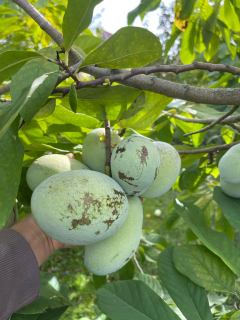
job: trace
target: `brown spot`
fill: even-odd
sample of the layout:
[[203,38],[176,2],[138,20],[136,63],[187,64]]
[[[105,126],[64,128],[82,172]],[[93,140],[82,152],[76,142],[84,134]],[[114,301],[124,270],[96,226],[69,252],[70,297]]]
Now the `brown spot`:
[[110,218],[109,220],[106,220],[102,222],[107,224],[107,227],[108,225],[106,232],[108,230],[111,225],[112,225],[115,220],[114,220]]
[[116,152],[116,154],[114,159],[116,159],[117,155],[119,154],[117,153],[121,153],[120,157],[122,157],[122,153],[126,151],[126,149],[124,146],[123,148],[117,147]]
[[49,188],[52,188],[52,186],[49,186]]
[[115,208],[112,213],[114,215],[118,213],[118,212]]
[[128,257],[125,261],[127,262],[129,259]]
[[73,207],[71,203],[69,203],[68,208],[68,210],[73,211],[74,211]]
[[134,253],[134,250],[132,250],[132,253]]
[[100,231],[98,231],[94,233],[97,235],[100,234]]
[[155,175],[154,180],[155,180],[158,174],[158,168],[156,168],[155,173]]
[[80,219],[73,219],[72,222],[72,226],[74,230],[78,225],[87,225],[91,224],[91,220],[87,218],[85,218],[84,214],[83,217]]
[[117,195],[125,196],[124,192],[119,191],[115,189],[113,189],[114,193]]
[[148,158],[148,151],[146,147],[144,146],[142,146],[142,150],[140,151],[141,150],[137,150],[137,154],[139,157],[141,161],[142,166],[143,165],[146,164],[147,167],[147,163],[146,158]]
[[130,185],[137,187],[137,185],[135,185],[129,182],[130,181],[136,180],[132,177],[128,177],[123,173],[119,171],[118,174],[119,178],[124,181]]

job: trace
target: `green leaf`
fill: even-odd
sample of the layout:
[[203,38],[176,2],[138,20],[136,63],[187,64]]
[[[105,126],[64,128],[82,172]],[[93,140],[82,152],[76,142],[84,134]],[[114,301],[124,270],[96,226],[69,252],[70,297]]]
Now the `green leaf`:
[[216,53],[218,49],[219,44],[221,43],[217,35],[216,34],[212,34],[211,39],[208,46],[208,49],[204,51],[204,55],[205,59],[209,62],[214,56]]
[[167,41],[165,46],[164,55],[166,56],[169,51],[181,33],[181,31],[182,30],[178,29],[174,24],[172,28],[172,33],[170,38]]
[[75,113],[65,108],[58,104],[57,104],[55,108],[55,111],[48,117],[44,120],[50,125],[51,124],[70,124],[81,127],[87,128],[91,128],[93,129],[98,127],[100,122],[96,119],[85,114]]
[[11,317],[10,320],[36,320],[39,315],[40,314],[25,315],[27,314],[18,314],[14,313]]
[[184,20],[188,19],[191,15],[195,4],[196,2],[196,0],[181,0],[181,9],[179,17],[180,20]]
[[78,46],[79,47],[87,54],[89,53],[101,44],[104,40],[94,36],[90,35],[81,35],[74,41],[74,45]]
[[72,46],[74,42],[83,31],[88,28],[92,20],[93,15],[93,11],[96,5],[103,1],[101,0],[69,0],[68,3],[67,9],[64,16],[62,25],[64,45],[65,51],[68,52]]
[[45,105],[35,114],[34,119],[39,120],[37,121],[44,119],[50,115],[54,112],[56,103],[56,99],[49,99]]
[[227,267],[219,257],[214,254],[204,246],[196,245],[187,245],[176,246],[173,253],[173,259],[175,266],[178,270],[180,272],[186,276],[191,280],[200,286],[204,287],[208,291],[212,290],[216,291],[225,292],[232,294],[236,294],[235,283],[235,276],[233,272]]
[[235,233],[233,228],[229,223],[228,221],[223,214],[220,208],[219,207],[216,211],[215,216],[215,229],[216,231],[225,233],[232,241],[234,239],[234,235]]
[[183,314],[187,319],[202,320],[211,320],[213,319],[209,308],[208,301],[205,289],[197,285],[191,281],[177,270],[174,265],[172,256],[174,248],[173,247],[164,250],[159,256],[158,261],[158,270],[160,279],[167,290],[171,297],[174,301]]
[[97,290],[101,287],[107,283],[107,279],[106,276],[102,276],[94,275],[93,273],[92,278],[93,276],[93,281],[95,289],[96,290]]
[[195,58],[196,54],[194,50],[194,42],[196,30],[196,26],[194,22],[190,22],[187,28],[186,32],[184,32],[182,40],[181,48],[180,53],[180,57],[183,64],[188,64],[193,62]]
[[236,12],[234,7],[231,2],[232,1],[227,0],[224,0],[224,5],[221,7],[220,12],[220,18],[229,28],[230,29],[236,32],[239,32],[240,27],[240,23],[237,12]]
[[77,98],[77,92],[75,88],[74,83],[72,83],[70,88],[69,97],[69,103],[71,108],[74,113],[78,112],[77,111],[77,107],[78,103]]
[[231,320],[240,320],[240,311],[236,311],[238,312],[234,313],[234,316],[233,314],[231,318],[229,319]]
[[[77,112],[86,114],[100,120],[116,120],[120,119],[125,112],[131,105],[134,100],[139,96],[142,91],[138,89],[133,88],[120,85],[110,86],[106,88],[102,87],[92,88],[84,88],[77,91],[78,101],[78,105]],[[64,98],[60,104],[69,109],[70,109],[67,98]]]
[[113,320],[126,320],[127,318],[133,320],[178,320],[180,319],[162,299],[151,289],[147,285],[141,281],[131,280],[124,281],[117,281],[104,286],[97,291],[97,303],[100,310],[109,316]]
[[221,258],[224,262],[232,271],[238,275],[240,275],[240,252],[236,248],[233,242],[224,234],[211,229],[207,224],[205,220],[204,215],[201,210],[197,207],[191,204],[185,202],[181,202],[177,199],[174,200],[174,206],[179,215],[183,218],[188,225],[206,247]]
[[133,279],[134,275],[134,264],[132,260],[132,259],[126,264],[118,271],[119,275],[119,280],[129,280]]
[[84,60],[86,57],[86,53],[79,47],[75,45],[72,45],[72,49],[74,49],[79,55],[82,60]]
[[41,57],[41,55],[35,52],[15,51],[8,51],[0,54],[0,83],[4,82],[3,81],[8,79],[14,75],[24,64],[33,59],[35,59]]
[[230,224],[234,229],[240,230],[240,199],[234,198],[228,196],[222,191],[220,187],[215,187],[214,190],[214,199],[217,203],[221,209],[224,215]]
[[11,14],[18,14],[18,12],[5,6],[0,5],[0,15]]
[[49,309],[45,312],[37,317],[36,320],[59,320],[61,317],[65,312],[68,308],[68,306],[63,306],[63,307],[51,309]]
[[165,289],[160,285],[159,281],[152,276],[153,275],[145,274],[140,274],[140,273],[136,275],[136,279],[141,281],[143,282],[155,292],[163,299],[166,300],[166,296],[168,296],[169,297]]
[[[59,66],[50,62],[45,59],[36,59],[25,64],[13,77],[11,83],[10,92],[13,103],[17,101],[21,95],[22,88],[29,86],[33,83],[35,79],[53,72],[58,72]],[[58,73],[53,73],[46,77],[46,79],[39,86],[28,100],[20,112],[21,116],[23,117],[26,122],[29,122],[46,102],[49,95],[50,95],[54,88],[58,78]],[[39,52],[48,57],[54,59],[56,55],[56,51],[50,47],[40,50]]]
[[3,227],[14,207],[20,181],[24,149],[18,137],[18,127],[19,119],[16,119],[12,125],[0,139],[0,161],[1,165],[0,168],[1,184],[0,193],[0,229]]
[[18,100],[13,103],[0,105],[0,137],[4,134],[14,120],[22,109],[28,100],[34,93],[37,89],[48,76],[47,75],[43,75],[35,80],[30,86],[23,88],[20,95]]
[[81,66],[82,67],[95,64],[99,67],[103,67],[116,69],[123,68],[135,68],[144,66],[151,62],[156,60],[161,57],[162,51],[161,43],[157,37],[146,29],[141,28],[137,27],[124,27],[119,30],[99,47],[89,54],[83,62]]
[[144,91],[133,103],[131,107],[124,113],[121,119],[115,126],[115,128],[126,128],[128,127],[137,130],[142,130],[147,129],[152,126],[152,125],[157,119],[160,115],[164,109],[173,99],[162,95],[150,92]]
[[161,0],[141,0],[141,3],[135,9],[128,13],[127,19],[128,21],[128,25],[132,25],[134,21],[139,14],[139,17],[140,15],[142,22],[147,12],[153,11],[157,9],[160,6]]

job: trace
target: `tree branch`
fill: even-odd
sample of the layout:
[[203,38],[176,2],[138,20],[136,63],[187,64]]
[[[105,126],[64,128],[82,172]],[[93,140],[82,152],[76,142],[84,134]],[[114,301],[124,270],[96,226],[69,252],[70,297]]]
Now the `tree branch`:
[[[175,114],[166,112],[163,112],[162,115],[164,115],[172,117],[180,120],[185,122],[192,123],[209,124],[216,120],[216,119],[213,118],[209,119],[201,119],[187,118],[180,115]],[[235,115],[237,116],[233,116],[227,117],[227,118],[220,122],[220,124],[230,124],[240,122],[240,115]]]
[[11,104],[12,100],[8,99],[4,99],[0,98],[0,102],[2,103],[3,102],[10,102]]
[[239,107],[240,106],[235,106],[232,108],[226,113],[217,119],[215,120],[209,125],[197,131],[196,131],[182,135],[185,137],[190,136],[190,135],[204,132],[210,129],[216,125],[217,124],[218,124],[223,120],[236,111]]
[[110,122],[109,120],[105,120],[104,122],[105,126],[105,135],[106,141],[105,139],[106,149],[106,154],[105,171],[106,175],[111,176],[111,170],[110,166],[111,156],[111,137]]
[[4,85],[0,87],[0,95],[4,94],[8,92],[10,92],[10,83],[5,85]]
[[227,149],[229,149],[233,146],[240,143],[240,141],[236,141],[238,142],[232,142],[234,143],[227,144],[211,147],[203,148],[199,149],[195,149],[191,150],[192,149],[186,150],[178,150],[178,153],[181,154],[193,154],[206,153],[215,152]]

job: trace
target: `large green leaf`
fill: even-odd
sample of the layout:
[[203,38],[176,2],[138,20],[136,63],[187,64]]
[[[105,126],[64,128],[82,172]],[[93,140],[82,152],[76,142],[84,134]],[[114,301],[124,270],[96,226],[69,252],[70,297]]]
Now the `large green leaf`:
[[0,5],[0,15],[11,14],[18,14],[18,12],[5,6]]
[[0,137],[4,134],[14,120],[22,109],[27,101],[28,101],[37,89],[45,80],[48,76],[49,75],[44,75],[40,77],[34,80],[35,81],[29,85],[31,86],[25,87],[23,88],[19,97],[19,99],[14,102],[9,104],[9,103],[0,106]]
[[11,318],[8,319],[13,320],[36,320],[38,318],[39,314],[34,314],[30,315],[26,314],[18,314],[14,313],[11,317]]
[[48,117],[45,120],[49,125],[54,124],[70,124],[81,127],[90,128],[96,128],[98,127],[100,122],[96,119],[85,114],[75,113],[69,110],[58,104],[57,104],[55,108],[55,111]]
[[141,281],[131,280],[126,281],[119,281],[108,284],[104,286],[97,291],[97,303],[100,310],[109,316],[113,320],[124,320],[128,319],[135,320],[181,320],[162,299],[151,289],[147,285]]
[[[22,89],[27,86],[31,85],[35,79],[39,77],[49,73],[55,72],[57,73],[50,74],[35,91],[25,104],[20,113],[26,122],[29,122],[45,103],[49,95],[50,95],[54,88],[58,78],[58,72],[59,66],[48,61],[42,58],[43,59],[36,59],[25,64],[13,77],[11,83],[10,92],[13,103],[17,101],[21,94]],[[56,57],[56,51],[50,47],[40,50],[40,53],[53,59]]]
[[159,281],[152,276],[153,275],[147,274],[142,274],[140,273],[136,275],[136,279],[141,281],[143,282],[154,291],[163,299],[165,298],[166,294],[166,290],[160,285]]
[[68,308],[68,306],[65,306],[61,307],[52,309],[48,309],[48,310],[37,317],[36,320],[59,320],[61,317],[65,312]]
[[195,4],[196,0],[181,0],[181,9],[179,17],[180,20],[184,20],[188,19],[191,15]]
[[209,291],[211,290],[225,292],[233,294],[236,294],[235,283],[235,276],[233,272],[227,267],[219,257],[214,254],[204,246],[194,245],[184,245],[175,247],[173,254],[173,258],[175,266],[179,271],[190,279],[194,282],[203,287]]
[[141,2],[135,9],[128,13],[128,18],[127,16],[128,21],[128,25],[132,25],[138,14],[141,18],[142,21],[147,12],[153,11],[157,9],[160,6],[161,0],[141,0]]
[[202,320],[211,320],[213,319],[210,311],[207,297],[205,289],[199,286],[193,282],[183,275],[175,268],[172,256],[174,248],[173,247],[164,250],[159,256],[158,261],[158,271],[160,279],[167,290],[169,294],[183,314],[187,319]]
[[124,128],[129,127],[136,130],[143,130],[149,128],[157,119],[160,115],[164,109],[173,99],[162,95],[150,92],[144,91],[133,103],[131,107],[123,114],[120,121],[116,124],[115,128]]
[[181,202],[177,199],[174,200],[174,206],[179,215],[183,218],[188,225],[206,247],[221,258],[229,268],[233,271],[238,275],[240,275],[240,253],[237,249],[234,244],[227,235],[223,234],[211,229],[207,224],[204,215],[201,210],[197,207],[191,204],[185,202]]
[[24,150],[23,146],[19,139],[17,134],[18,128],[19,119],[16,119],[12,125],[0,139],[0,164],[1,162],[0,171],[1,182],[0,195],[0,230],[4,225],[12,211],[14,206],[20,181],[22,165]]
[[[77,91],[78,101],[78,105],[77,112],[86,114],[100,120],[116,120],[120,119],[135,99],[139,96],[142,91],[138,89],[133,88],[120,85],[115,86],[110,86],[106,88],[102,87],[96,88],[85,88]],[[69,109],[69,105],[68,100],[64,97],[61,104]]]
[[87,29],[91,22],[92,21],[93,11],[96,5],[103,1],[101,0],[69,0],[68,3],[67,9],[64,16],[63,21],[62,27],[63,31],[63,36],[65,51],[69,51],[73,44],[73,43],[84,30]]
[[240,199],[234,198],[228,196],[222,191],[220,187],[215,187],[214,190],[214,199],[217,203],[221,209],[224,215],[233,228],[240,230]]
[[181,46],[180,55],[181,60],[183,64],[188,64],[193,62],[195,58],[196,54],[194,50],[194,41],[196,30],[196,26],[194,22],[190,22],[187,28],[186,32],[184,32]]
[[233,314],[231,318],[229,319],[231,320],[240,320],[240,311],[236,311],[238,312],[234,313],[234,316]]
[[145,29],[137,27],[124,27],[119,30],[99,47],[89,54],[83,62],[81,67],[97,64],[98,67],[115,68],[113,69],[124,68],[133,68],[145,66],[149,63],[154,61],[161,57],[162,49],[161,44],[158,38],[152,33]]
[[239,32],[240,28],[240,23],[238,15],[233,5],[230,0],[224,0],[224,5],[221,7],[220,12],[220,18],[229,28],[230,29],[236,32]]
[[87,54],[93,50],[101,44],[104,40],[100,38],[90,35],[81,35],[74,41],[74,45],[75,45],[81,48]]
[[8,51],[1,54],[0,55],[0,83],[1,83],[5,80],[6,80],[13,76],[24,64],[33,59],[35,59],[41,57],[41,55],[35,52],[13,51]]

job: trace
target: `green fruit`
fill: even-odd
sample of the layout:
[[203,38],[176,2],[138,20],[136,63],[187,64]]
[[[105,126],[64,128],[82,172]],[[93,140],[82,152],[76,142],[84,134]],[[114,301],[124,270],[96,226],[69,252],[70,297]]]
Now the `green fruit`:
[[[82,150],[82,157],[84,162],[90,169],[104,173],[105,173],[106,152],[105,137],[105,129],[103,128],[99,128],[92,131],[85,137]],[[112,152],[115,147],[121,140],[121,139],[116,132],[112,131],[111,134],[111,142]]]
[[231,197],[238,198],[240,198],[240,183],[228,183],[221,179],[220,180],[221,188],[224,193]]
[[52,176],[43,182],[34,190],[31,201],[31,208],[35,221],[46,234],[54,239],[67,244],[76,245],[88,245],[105,239],[115,233],[123,224],[127,217],[129,207],[127,198],[122,189],[113,179],[101,173],[88,170],[78,170],[60,173]]
[[143,211],[141,202],[138,197],[128,197],[129,205],[129,211],[127,219],[123,225],[115,234],[108,238],[100,242],[90,245],[86,246],[85,251],[84,263],[87,269],[94,274],[102,276],[112,273],[118,270],[124,266],[131,258],[134,254],[138,247],[141,238],[141,234],[143,217]]
[[132,196],[138,196],[142,194],[153,182],[157,176],[159,169],[160,163],[160,159],[158,151],[155,145],[148,139],[144,137],[136,135],[133,135],[121,141],[114,150],[112,154],[111,161],[111,167],[112,175],[113,179],[117,181],[122,187],[127,195]]
[[154,144],[158,150],[160,158],[160,166],[159,171],[157,177],[151,185],[147,189],[144,193],[141,194],[141,197],[146,198],[155,198],[160,196],[166,193],[172,186],[175,182],[179,174],[181,166],[181,159],[176,149],[169,144],[164,142],[156,141]]
[[26,179],[29,186],[32,191],[42,182],[49,177],[58,173],[73,170],[89,170],[89,168],[80,162],[75,159],[68,157],[64,155],[54,154],[46,155],[39,158],[35,160],[29,168],[27,172]]
[[220,174],[222,180],[229,183],[240,183],[240,144],[237,144],[229,149],[220,160],[218,166]]

